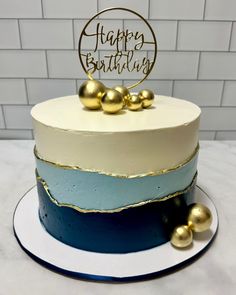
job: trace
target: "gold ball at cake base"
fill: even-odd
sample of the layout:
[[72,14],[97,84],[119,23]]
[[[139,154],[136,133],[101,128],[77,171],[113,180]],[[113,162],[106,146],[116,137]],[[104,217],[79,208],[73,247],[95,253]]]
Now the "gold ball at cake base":
[[145,89],[141,91],[138,94],[138,95],[140,98],[142,102],[142,106],[143,108],[147,108],[151,106],[153,104],[154,98],[154,94],[151,90]]
[[131,94],[126,103],[129,110],[133,111],[137,111],[142,108],[142,102],[139,96],[135,94]]
[[81,102],[85,107],[92,110],[96,110],[101,108],[101,99],[103,96],[105,92],[106,88],[100,81],[94,80],[87,80],[80,86],[78,94]]
[[212,221],[212,215],[209,209],[205,206],[201,204],[195,204],[191,206],[190,207],[188,215],[188,225],[190,229],[196,232],[202,232],[207,230],[210,228]]
[[114,89],[107,89],[104,95],[101,100],[101,102],[102,108],[104,112],[113,114],[119,112],[123,107],[123,98],[121,94],[121,93]]
[[177,227],[176,227],[173,232],[170,240],[172,245],[178,248],[184,248],[188,246],[192,243],[193,237],[193,235],[191,229],[186,225],[182,225]]
[[119,85],[112,88],[116,90],[120,93],[121,93],[121,94],[123,98],[123,105],[125,106],[128,99],[129,99],[130,95],[130,94],[129,90],[125,87],[121,85]]

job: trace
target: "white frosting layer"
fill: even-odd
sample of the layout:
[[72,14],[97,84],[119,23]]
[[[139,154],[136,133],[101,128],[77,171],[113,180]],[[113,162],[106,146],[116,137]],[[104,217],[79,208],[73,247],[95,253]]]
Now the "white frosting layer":
[[78,166],[83,169],[101,171],[107,173],[123,175],[131,175],[144,174],[174,167],[188,158],[194,151],[198,143],[198,135],[199,119],[201,111],[199,107],[187,101],[170,97],[156,96],[153,107],[139,112],[123,111],[119,114],[113,115],[105,114],[101,111],[88,111],[83,108],[77,96],[70,96],[49,100],[36,105],[31,112],[33,119],[36,145],[38,153],[45,160],[69,166]]

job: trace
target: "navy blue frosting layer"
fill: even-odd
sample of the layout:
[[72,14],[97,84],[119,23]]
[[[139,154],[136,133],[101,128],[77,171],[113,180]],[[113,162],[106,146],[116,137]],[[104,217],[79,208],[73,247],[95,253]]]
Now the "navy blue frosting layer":
[[67,207],[59,207],[51,201],[41,182],[37,180],[37,184],[39,199],[39,214],[41,222],[49,233],[57,239],[71,246],[81,249],[95,252],[110,253],[125,253],[138,251],[151,248],[162,244],[169,241],[171,231],[176,225],[185,223],[185,219],[187,210],[187,204],[191,203],[194,195],[194,186],[186,193],[162,202],[155,202],[113,213],[82,213]]

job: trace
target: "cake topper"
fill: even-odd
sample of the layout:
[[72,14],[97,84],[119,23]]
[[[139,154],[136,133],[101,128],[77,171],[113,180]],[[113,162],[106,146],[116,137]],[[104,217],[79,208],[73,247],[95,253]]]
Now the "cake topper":
[[[83,69],[87,75],[89,79],[82,84],[79,90],[79,96],[82,103],[87,109],[96,110],[101,108],[107,113],[116,113],[126,107],[131,110],[134,111],[150,107],[154,99],[154,93],[150,90],[146,89],[137,94],[130,94],[129,89],[133,88],[145,80],[150,73],[154,66],[157,54],[157,41],[153,29],[143,16],[127,8],[112,7],[101,11],[92,17],[85,25],[79,38],[78,49],[79,58]],[[127,12],[133,14],[141,20],[144,26],[146,34],[138,30],[132,30],[124,27],[124,20],[119,27],[110,29],[106,27],[105,22],[102,18],[109,11],[118,11]],[[108,88],[99,81],[95,80],[94,77],[96,75],[104,77],[108,77],[111,72],[116,73],[118,78],[127,77],[132,79],[134,74],[140,78],[136,81],[131,85],[123,86],[116,86],[112,88]],[[82,51],[83,43],[92,44],[92,50]],[[152,55],[148,54],[146,50],[153,51]]]

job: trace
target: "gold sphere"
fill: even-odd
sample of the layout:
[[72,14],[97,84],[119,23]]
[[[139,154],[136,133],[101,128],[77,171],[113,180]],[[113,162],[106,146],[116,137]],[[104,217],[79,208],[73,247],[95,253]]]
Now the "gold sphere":
[[121,93],[122,96],[124,101],[123,102],[123,103],[125,107],[126,103],[130,96],[130,94],[129,90],[125,87],[121,85],[119,85],[112,88],[114,89]]
[[151,106],[153,104],[154,98],[154,94],[151,90],[145,89],[143,90],[141,90],[138,94],[138,95],[140,98],[142,102],[142,106],[143,108],[147,108]]
[[87,80],[80,86],[78,94],[81,102],[85,107],[92,110],[96,110],[101,108],[101,99],[103,96],[105,92],[106,88],[100,81],[94,80]]
[[135,94],[131,94],[129,98],[126,103],[129,110],[136,111],[142,108],[142,102],[139,96]]
[[210,228],[212,221],[212,215],[209,209],[205,206],[197,203],[191,206],[190,207],[188,215],[188,225],[193,231],[198,232],[202,232],[207,230]]
[[188,246],[192,243],[193,237],[193,235],[191,229],[186,225],[182,225],[177,227],[176,227],[173,232],[170,240],[172,245],[178,248],[184,248]]
[[109,89],[109,87],[106,91],[104,96],[102,97],[101,102],[102,108],[104,112],[113,114],[119,112],[123,107],[123,98],[121,94],[121,93],[114,89]]

